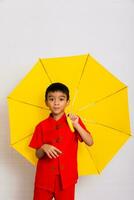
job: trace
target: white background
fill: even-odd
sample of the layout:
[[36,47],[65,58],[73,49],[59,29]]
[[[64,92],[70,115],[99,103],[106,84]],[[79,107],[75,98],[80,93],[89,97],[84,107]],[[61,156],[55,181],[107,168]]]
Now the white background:
[[[134,110],[133,106],[134,98],[134,33],[134,0],[56,0],[0,0],[0,199],[7,200],[32,200],[34,175],[35,171],[34,167],[30,164],[12,148],[10,146],[8,113],[6,97],[20,80],[25,76],[35,63],[39,57],[57,57],[89,53],[94,57],[129,87],[129,105],[131,121],[132,132],[134,132],[134,125],[131,120],[134,118]],[[95,200],[101,199],[106,200],[132,200],[134,197],[134,158],[133,154],[134,148],[134,140],[133,136],[124,146],[104,170],[100,176],[94,176],[80,177],[76,189],[76,200],[86,200],[90,199]]]

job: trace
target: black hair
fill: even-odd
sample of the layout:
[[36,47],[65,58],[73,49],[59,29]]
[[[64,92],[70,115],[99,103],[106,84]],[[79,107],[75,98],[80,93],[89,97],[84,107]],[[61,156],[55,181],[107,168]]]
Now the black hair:
[[52,83],[51,86],[50,84],[46,90],[45,95],[45,100],[47,100],[48,93],[51,92],[60,91],[64,93],[65,95],[66,93],[67,99],[68,101],[69,99],[69,90],[67,86],[61,83],[57,82],[56,83]]

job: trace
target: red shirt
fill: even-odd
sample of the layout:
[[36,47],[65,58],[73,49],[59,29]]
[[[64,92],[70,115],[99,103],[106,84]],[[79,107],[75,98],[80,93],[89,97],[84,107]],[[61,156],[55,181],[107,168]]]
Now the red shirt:
[[[59,174],[61,175],[62,187],[64,189],[72,184],[77,182],[78,177],[77,164],[77,158],[78,138],[81,143],[83,141],[81,137],[77,131],[73,132],[70,129],[67,122],[65,113],[59,120],[56,121],[50,114],[48,118],[39,123],[36,127],[30,143],[29,146],[36,149],[40,148],[43,144],[50,144],[56,147],[62,151],[62,153],[58,156],[60,157],[50,159],[46,154],[45,154],[43,158],[39,159],[37,164],[35,180],[35,187],[38,187],[50,190],[51,191],[53,186],[55,175],[55,174]],[[79,122],[82,127],[86,130],[87,130],[80,118],[79,117]]]

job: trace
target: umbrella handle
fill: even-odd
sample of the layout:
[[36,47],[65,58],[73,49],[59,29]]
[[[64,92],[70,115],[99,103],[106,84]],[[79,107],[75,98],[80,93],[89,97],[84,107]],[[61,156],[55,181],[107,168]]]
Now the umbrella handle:
[[75,130],[72,124],[70,117],[67,115],[67,122],[69,127],[72,132],[75,132]]

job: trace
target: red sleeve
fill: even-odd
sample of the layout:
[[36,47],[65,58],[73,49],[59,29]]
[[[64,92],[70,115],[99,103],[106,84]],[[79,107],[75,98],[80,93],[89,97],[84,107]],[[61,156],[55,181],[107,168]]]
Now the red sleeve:
[[37,149],[40,148],[43,144],[42,130],[40,125],[41,124],[37,125],[35,129],[31,140],[29,144],[29,148],[30,147]]
[[[90,135],[90,132],[89,132],[84,124],[80,118],[79,119],[79,123],[83,129],[84,128]],[[79,133],[76,131],[77,133],[77,137],[80,142],[83,142],[83,140]]]

